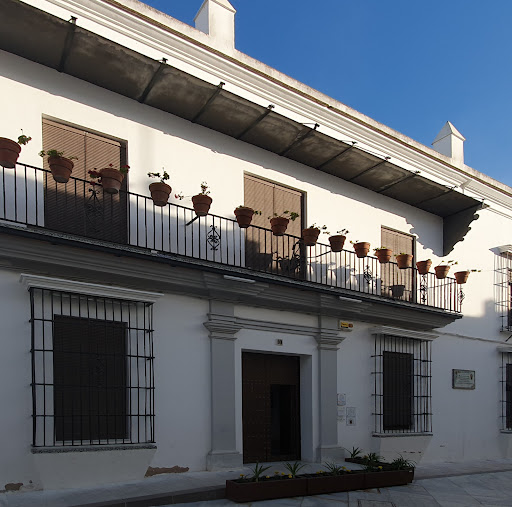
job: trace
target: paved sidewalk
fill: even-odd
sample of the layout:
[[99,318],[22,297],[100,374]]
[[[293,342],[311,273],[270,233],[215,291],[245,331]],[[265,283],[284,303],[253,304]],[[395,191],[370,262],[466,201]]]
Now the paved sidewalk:
[[[0,507],[64,507],[94,505],[123,505],[126,501],[149,496],[166,495],[167,499],[165,503],[191,502],[206,499],[222,498],[225,480],[238,477],[240,473],[250,473],[249,467],[232,471],[212,472],[190,472],[179,474],[163,474],[137,481],[92,488],[68,490],[21,492],[0,494]],[[495,485],[503,490],[502,502],[488,505],[512,505],[512,459],[501,459],[470,462],[458,464],[448,463],[433,465],[419,465],[416,470],[416,480],[412,485],[398,488],[388,488],[395,496],[416,494],[415,501],[421,503],[398,504],[410,507],[422,507],[423,500],[431,502],[423,505],[451,505],[444,503],[431,503],[436,498],[432,489],[438,488],[456,496],[459,490],[452,491],[454,485],[467,484],[481,484],[483,475],[476,477],[468,474],[485,474],[487,482],[482,485],[482,493],[489,493]],[[333,499],[341,505],[353,499],[352,505],[360,507],[355,500],[371,495],[368,507],[382,507],[374,501],[390,501],[386,494],[377,492],[358,492],[325,496],[332,506]],[[316,502],[322,499],[319,497],[307,497],[299,504],[297,499],[290,499],[289,505],[324,505]],[[224,500],[214,500],[205,504],[210,507],[218,505],[235,505]],[[499,477],[506,477],[510,486],[510,496],[505,495],[507,488],[501,488],[502,481]],[[313,472],[322,468],[320,463],[309,464],[304,471]],[[275,464],[267,473],[272,474],[274,470],[285,471],[281,464]],[[483,505],[472,499],[470,503],[452,504],[458,506]],[[348,468],[358,468],[357,464],[345,463]],[[472,492],[468,491],[461,496],[467,495],[471,496]],[[202,502],[188,505],[204,505]],[[381,506],[393,505],[388,503]]]

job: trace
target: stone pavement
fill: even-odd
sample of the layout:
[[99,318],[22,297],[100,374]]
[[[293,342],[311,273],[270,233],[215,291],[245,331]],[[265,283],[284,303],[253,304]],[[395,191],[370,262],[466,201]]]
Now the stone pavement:
[[[388,489],[355,492],[298,499],[277,500],[260,504],[268,504],[297,506],[330,505],[348,505],[352,507],[404,507],[443,506],[464,507],[475,505],[500,506],[512,505],[512,459],[478,461],[463,463],[447,463],[432,465],[419,465],[416,470],[416,479],[412,485]],[[125,505],[127,501],[149,496],[165,496],[167,500],[162,499],[154,505],[177,504],[185,501],[189,507],[198,506],[212,507],[235,504],[224,499],[198,503],[199,500],[222,498],[225,480],[238,477],[240,473],[249,473],[249,468],[239,470],[216,472],[190,472],[178,474],[165,474],[131,482],[84,489],[6,493],[0,494],[0,507],[55,507]],[[316,462],[303,471],[313,472],[323,467]],[[267,473],[284,470],[282,464],[276,463]],[[359,466],[346,462],[346,467],[355,468]],[[151,505],[142,502],[138,505]]]

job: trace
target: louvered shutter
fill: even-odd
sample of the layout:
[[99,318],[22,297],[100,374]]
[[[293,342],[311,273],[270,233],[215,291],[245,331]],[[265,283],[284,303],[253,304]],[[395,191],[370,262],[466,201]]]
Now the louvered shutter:
[[392,352],[385,351],[383,354],[383,428],[385,431],[396,430],[404,430],[411,429],[413,424],[412,415],[413,393],[413,354]]
[[[64,152],[66,156],[76,156],[72,177],[66,185],[55,183],[51,175],[47,175],[45,183],[45,227],[59,231],[81,235],[86,237],[122,243],[127,243],[127,200],[124,191],[117,195],[104,194],[99,188],[95,186],[96,194],[92,194],[88,174],[89,170],[105,167],[112,163],[116,168],[126,163],[125,149],[120,142],[46,119],[43,122],[43,150],[55,149]],[[48,170],[47,157],[44,158],[44,168]],[[126,177],[121,189],[126,190],[127,186]]]
[[53,327],[53,361],[55,434],[58,441],[121,439],[127,438],[127,387],[126,348],[126,323],[55,315]]
[[[402,285],[405,287],[402,299],[409,301],[415,301],[414,271],[410,269],[399,270],[395,264],[380,264],[381,274],[381,278],[383,287],[382,292],[386,295],[392,295],[391,287],[395,285]],[[392,260],[396,262],[394,255],[402,253],[410,254],[414,256],[414,251],[415,241],[413,236],[383,227],[381,229],[381,246],[391,248],[393,252],[393,256]],[[414,257],[413,259],[413,267],[414,265]]]

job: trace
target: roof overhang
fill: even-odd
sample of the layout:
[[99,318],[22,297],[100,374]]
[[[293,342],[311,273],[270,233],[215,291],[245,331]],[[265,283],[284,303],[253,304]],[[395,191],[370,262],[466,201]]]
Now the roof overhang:
[[393,163],[387,158],[383,158],[359,148],[356,144],[347,143],[327,135],[275,112],[272,106],[264,107],[223,89],[223,82],[216,86],[171,66],[164,61],[159,62],[76,25],[73,20],[68,22],[17,0],[1,0],[2,28],[0,35],[0,49],[17,55],[201,125],[374,191],[446,219],[451,216],[450,239],[446,242],[446,230],[444,252],[448,253],[456,242],[464,236],[453,237],[454,231],[467,231],[470,221],[475,218],[475,211],[481,208],[481,202]]

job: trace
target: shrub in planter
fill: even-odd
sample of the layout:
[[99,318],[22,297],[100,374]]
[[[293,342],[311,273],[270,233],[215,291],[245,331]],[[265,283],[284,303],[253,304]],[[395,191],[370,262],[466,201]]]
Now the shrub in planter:
[[295,221],[299,216],[299,214],[295,212],[287,210],[280,214],[275,213],[271,216],[268,217],[270,221],[271,227],[272,232],[274,236],[281,236],[285,234],[289,221]]
[[396,255],[396,259],[397,263],[399,269],[406,269],[411,267],[412,265],[412,261],[413,257],[412,255],[401,252],[400,254]]
[[425,261],[418,261],[416,264],[418,271],[419,275],[424,275],[428,273],[432,264],[432,261],[433,260],[429,259]]
[[343,250],[344,244],[346,240],[346,237],[349,232],[346,228],[336,232],[336,235],[330,236],[329,239],[330,244],[332,253],[333,252],[340,252]]
[[203,181],[201,184],[201,191],[199,194],[192,196],[192,201],[194,210],[197,216],[207,216],[213,199],[209,196],[210,192],[208,189],[209,188],[207,183]]
[[89,174],[92,179],[97,179],[98,181],[92,183],[101,183],[104,192],[111,194],[117,194],[121,187],[123,181],[130,168],[128,165],[123,165],[118,169],[113,166],[113,164],[109,164],[109,166],[99,170],[95,168],[94,170],[88,171]]
[[446,264],[441,264],[437,266],[434,268],[435,272],[435,275],[437,279],[445,279],[448,275],[449,272],[452,265],[455,265],[459,263],[450,259]]
[[388,263],[391,259],[392,254],[392,250],[386,247],[380,246],[382,247],[374,248],[375,255],[380,263]]
[[43,149],[39,154],[42,157],[47,156],[50,170],[54,180],[59,183],[67,183],[71,175],[74,165],[73,160],[77,160],[77,157],[73,156],[65,157],[64,152],[53,149],[44,151]]
[[16,164],[18,158],[21,151],[21,145],[25,145],[33,138],[23,135],[18,137],[18,141],[16,142],[11,140],[7,138],[0,137],[0,165],[6,168],[14,168]]
[[161,180],[158,182],[154,182],[149,185],[149,189],[151,193],[151,196],[155,206],[164,207],[167,203],[172,189],[169,185],[164,182],[169,179],[169,175],[164,169],[162,173],[163,174],[151,172],[147,173],[149,177],[154,178],[158,178]]
[[306,246],[315,246],[318,240],[321,231],[325,232],[328,228],[324,225],[320,227],[314,224],[307,228],[302,230],[302,238]]
[[254,209],[246,206],[240,205],[234,211],[235,216],[238,224],[240,228],[248,228],[252,221],[253,215],[261,215],[261,211],[254,210]]
[[369,252],[370,248],[370,243],[366,242],[360,242],[358,240],[354,241],[350,241],[353,246],[357,257],[359,258],[363,258],[367,256]]

